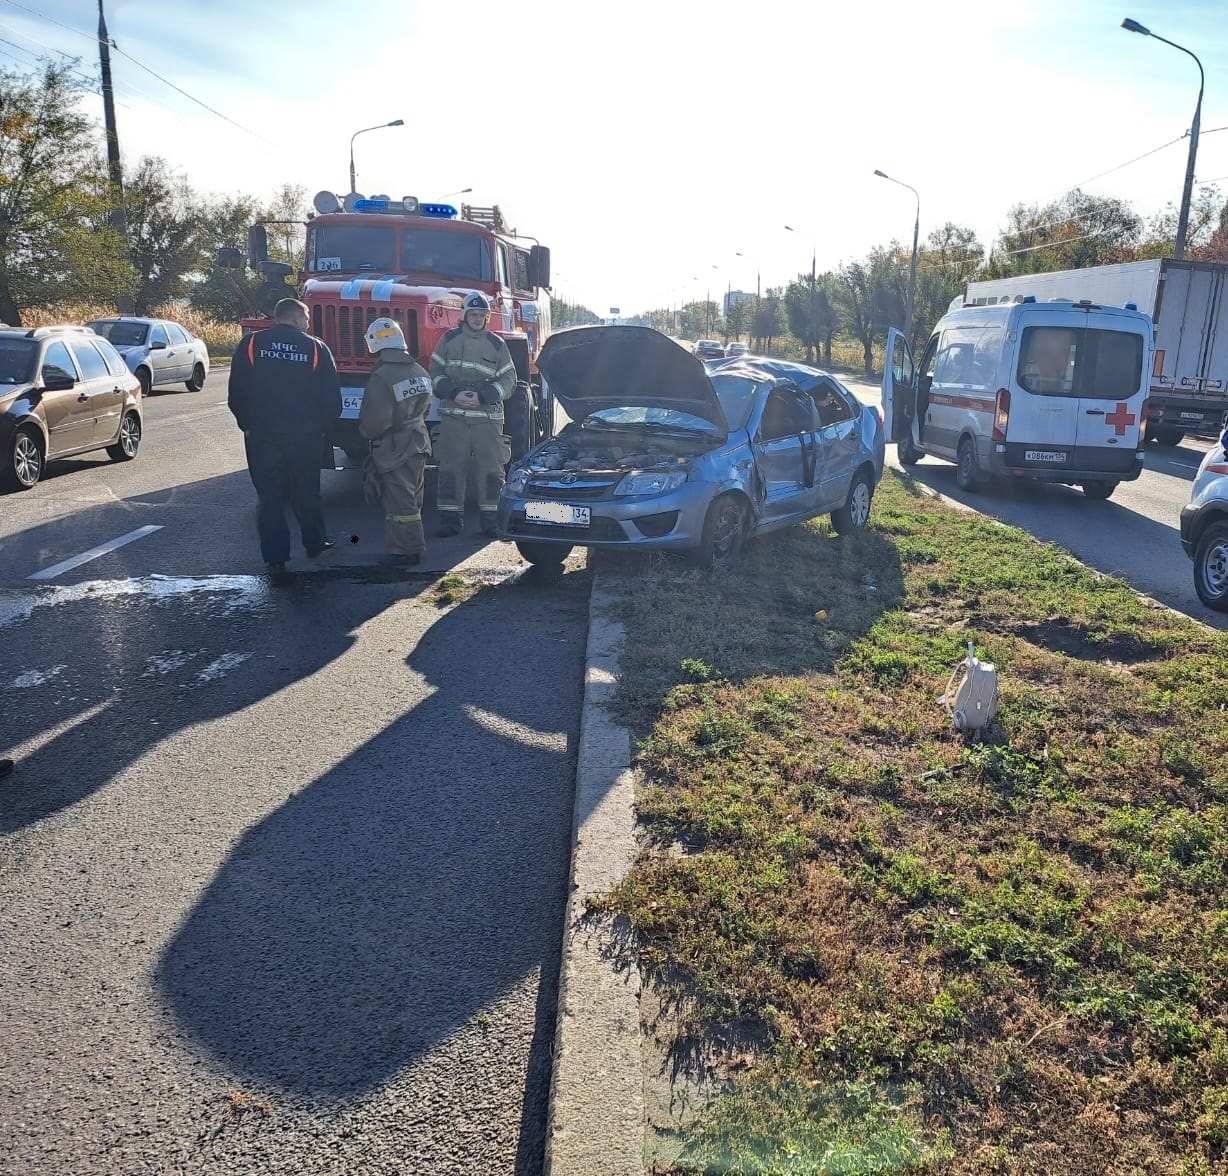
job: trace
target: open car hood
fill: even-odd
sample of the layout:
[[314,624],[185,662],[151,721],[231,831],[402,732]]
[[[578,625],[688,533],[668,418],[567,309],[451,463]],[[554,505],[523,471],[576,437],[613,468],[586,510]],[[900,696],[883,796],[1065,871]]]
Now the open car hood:
[[549,335],[536,363],[565,412],[576,422],[599,410],[614,408],[661,408],[686,412],[713,425],[725,437],[729,425],[702,361],[666,336],[650,328],[638,326],[599,326],[573,328]]

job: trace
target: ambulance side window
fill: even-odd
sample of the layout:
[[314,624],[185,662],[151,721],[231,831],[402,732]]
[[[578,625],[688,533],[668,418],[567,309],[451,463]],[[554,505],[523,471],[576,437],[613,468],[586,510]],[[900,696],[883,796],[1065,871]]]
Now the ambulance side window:
[[1001,326],[993,326],[985,329],[975,345],[973,364],[973,382],[979,386],[989,387],[995,383],[997,367],[1003,340],[1003,330]]

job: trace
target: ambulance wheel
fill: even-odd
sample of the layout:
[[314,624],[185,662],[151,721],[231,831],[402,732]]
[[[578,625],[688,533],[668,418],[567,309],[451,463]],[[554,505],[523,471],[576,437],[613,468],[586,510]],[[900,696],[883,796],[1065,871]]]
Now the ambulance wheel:
[[897,443],[897,452],[901,464],[908,466],[917,464],[923,454],[913,443],[910,437],[904,437]]
[[1111,481],[1089,481],[1081,484],[1085,497],[1096,500],[1107,500],[1114,492],[1119,483]]
[[961,490],[972,491],[976,489],[980,478],[979,469],[974,446],[970,438],[966,437],[960,441],[957,453],[956,476],[956,484]]
[[1217,521],[1208,526],[1199,537],[1196,544],[1193,563],[1195,588],[1200,600],[1208,607],[1219,612],[1228,612],[1228,523]]
[[536,565],[561,565],[567,558],[573,549],[571,545],[558,543],[526,541],[516,540],[516,547],[523,558],[530,563]]

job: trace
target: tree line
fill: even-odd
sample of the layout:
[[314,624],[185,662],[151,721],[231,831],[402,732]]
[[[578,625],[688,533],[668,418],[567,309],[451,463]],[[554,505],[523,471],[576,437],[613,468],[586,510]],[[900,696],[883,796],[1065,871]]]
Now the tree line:
[[[987,251],[972,229],[949,222],[932,231],[918,249],[912,342],[915,355],[940,317],[972,281],[1173,256],[1178,209],[1172,204],[1146,222],[1121,198],[1093,196],[1076,189],[1049,203],[1017,203],[1008,210],[1006,224]],[[783,287],[769,288],[761,298],[732,301],[724,314],[720,303],[706,300],[646,311],[632,320],[687,338],[748,339],[755,351],[805,352],[805,360],[831,366],[834,340],[857,343],[865,373],[870,375],[890,327],[904,329],[912,248],[894,240],[813,279],[806,271]],[[1191,204],[1185,259],[1228,263],[1228,203],[1215,185],[1202,186]]]

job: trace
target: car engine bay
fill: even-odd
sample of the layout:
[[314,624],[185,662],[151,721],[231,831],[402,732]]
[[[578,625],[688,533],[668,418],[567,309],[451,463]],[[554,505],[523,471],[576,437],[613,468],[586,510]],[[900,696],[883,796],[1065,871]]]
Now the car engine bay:
[[643,438],[628,438],[625,444],[608,437],[584,438],[564,433],[546,442],[519,463],[532,474],[539,473],[575,471],[616,473],[632,470],[676,469],[687,467],[689,457],[710,448],[710,443],[696,442],[688,445],[686,441],[673,437],[668,444],[647,441]]

